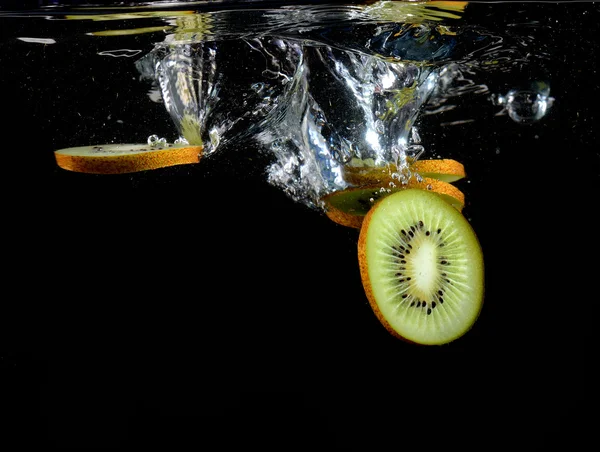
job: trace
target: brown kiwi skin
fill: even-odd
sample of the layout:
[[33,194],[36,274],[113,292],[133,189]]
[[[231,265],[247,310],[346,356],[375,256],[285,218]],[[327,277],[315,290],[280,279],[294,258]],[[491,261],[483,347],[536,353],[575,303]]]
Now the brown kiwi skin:
[[[368,266],[365,254],[367,234],[368,227],[376,207],[378,203],[383,201],[386,198],[380,198],[375,204],[367,213],[364,217],[360,231],[358,241],[358,252],[359,268],[362,281],[366,296],[373,311],[379,321],[390,334],[394,337],[408,343],[421,346],[425,348],[432,347],[432,345],[419,343],[409,340],[398,333],[383,316],[379,309],[373,293],[371,283],[368,274]],[[485,292],[485,286],[481,289]]]
[[363,217],[356,215],[348,214],[341,211],[330,206],[325,212],[326,216],[331,220],[336,223],[343,226],[352,228],[356,229],[360,229],[363,221]]

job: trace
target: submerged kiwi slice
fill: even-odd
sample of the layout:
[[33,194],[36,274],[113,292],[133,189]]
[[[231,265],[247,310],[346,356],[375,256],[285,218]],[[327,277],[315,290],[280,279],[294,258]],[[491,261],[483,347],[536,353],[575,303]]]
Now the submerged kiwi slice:
[[459,211],[463,209],[465,201],[463,192],[453,185],[436,179],[424,178],[420,182],[413,177],[408,184],[387,188],[379,184],[373,184],[366,186],[349,188],[332,193],[323,198],[326,214],[330,219],[339,224],[350,227],[361,228],[364,217],[374,204],[380,199],[398,191],[414,188],[429,191],[440,197]]
[[[386,183],[393,180],[392,175],[398,171],[397,166],[393,164],[382,166],[374,166],[373,159],[362,160],[354,159],[343,169],[345,181],[357,186],[366,185],[377,183]],[[425,159],[415,161],[409,164],[409,168],[412,173],[418,174],[422,177],[440,180],[444,182],[451,183],[466,177],[465,169],[463,164],[453,159]]]
[[141,144],[108,144],[104,145],[74,147],[56,150],[55,155],[58,166],[64,169],[77,172],[103,174],[114,174],[129,173],[183,164],[199,163],[202,155],[203,146],[182,144],[183,145],[169,144],[162,146],[153,146]]
[[463,215],[433,193],[418,189],[407,189],[392,194],[379,201],[365,216],[359,235],[358,252],[361,277],[369,303],[380,322],[394,336],[414,343],[430,345],[441,345],[457,339],[466,333],[477,319],[483,304],[484,286],[484,268],[483,257],[479,242],[470,224]]

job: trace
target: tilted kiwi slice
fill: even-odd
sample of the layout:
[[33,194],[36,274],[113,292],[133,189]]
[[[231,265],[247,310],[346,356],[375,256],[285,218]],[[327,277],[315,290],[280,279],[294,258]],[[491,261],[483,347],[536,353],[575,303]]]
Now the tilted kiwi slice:
[[[372,159],[363,160],[353,159],[350,163],[343,168],[344,177],[347,182],[357,186],[374,184],[377,183],[384,184],[393,180],[392,175],[398,171],[397,166],[393,164],[382,166],[375,166]],[[450,183],[457,181],[466,177],[465,169],[463,164],[453,159],[423,159],[409,164],[410,171],[419,175],[425,178],[431,178]]]
[[433,192],[461,212],[465,202],[464,194],[456,187],[448,183],[434,179],[424,177],[422,181],[412,178],[408,184],[391,187],[386,187],[379,184],[350,188],[331,193],[323,198],[326,213],[329,218],[339,224],[350,227],[360,228],[364,217],[374,204],[380,199],[398,191],[415,188]]
[[418,160],[411,165],[411,171],[416,173],[423,177],[434,178],[446,182],[451,183],[466,177],[465,169],[463,164],[453,159],[429,159],[427,160]]
[[484,286],[484,267],[482,251],[474,230],[463,215],[438,196],[420,189],[406,189],[381,199],[365,216],[359,235],[358,252],[361,277],[369,303],[380,322],[394,336],[417,344],[440,345],[453,341],[465,334],[472,326],[478,317],[483,304]]
[[77,172],[103,174],[116,174],[136,172],[183,164],[199,163],[202,155],[202,146],[182,144],[168,144],[157,146],[153,146],[145,144],[106,144],[104,145],[74,147],[56,150],[55,155],[58,166],[64,169]]

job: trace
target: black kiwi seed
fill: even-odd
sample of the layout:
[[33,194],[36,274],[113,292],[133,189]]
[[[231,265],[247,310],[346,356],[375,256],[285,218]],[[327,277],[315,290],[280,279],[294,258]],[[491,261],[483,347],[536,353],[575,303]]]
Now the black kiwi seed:
[[414,307],[416,303],[414,300],[413,300],[410,305],[410,307]]
[[431,305],[432,309],[436,307],[436,302],[432,302]]
[[427,310],[427,315],[430,315],[432,311],[431,307],[430,309],[429,307]]

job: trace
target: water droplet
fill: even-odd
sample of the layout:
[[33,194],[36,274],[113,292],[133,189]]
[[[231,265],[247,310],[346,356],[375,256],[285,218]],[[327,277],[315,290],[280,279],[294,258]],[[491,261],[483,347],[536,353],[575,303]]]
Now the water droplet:
[[417,127],[413,126],[411,129],[411,135],[413,143],[418,144],[422,143],[421,142],[421,139],[419,134],[418,131]]
[[220,135],[219,130],[215,127],[209,131],[209,135],[210,145],[211,149],[214,150],[217,148],[220,143],[221,138]]

